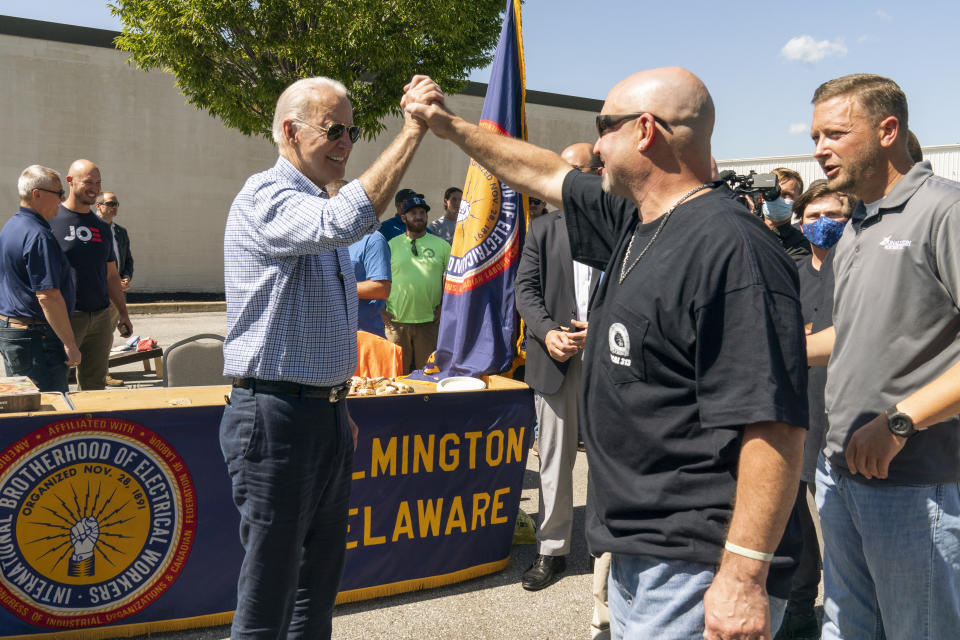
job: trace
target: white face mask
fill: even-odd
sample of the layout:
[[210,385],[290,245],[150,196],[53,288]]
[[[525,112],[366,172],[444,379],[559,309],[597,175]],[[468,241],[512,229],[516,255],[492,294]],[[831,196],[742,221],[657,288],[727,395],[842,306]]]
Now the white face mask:
[[779,198],[769,202],[765,200],[762,205],[762,213],[764,217],[774,223],[781,223],[791,218],[793,201],[789,199]]

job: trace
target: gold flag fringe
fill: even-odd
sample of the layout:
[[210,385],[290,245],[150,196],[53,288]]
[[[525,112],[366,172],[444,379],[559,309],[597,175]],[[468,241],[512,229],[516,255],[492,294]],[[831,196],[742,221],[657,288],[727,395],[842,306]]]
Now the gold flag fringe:
[[194,628],[225,625],[232,623],[233,611],[184,618],[154,621],[150,622],[69,630],[59,630],[54,632],[11,636],[0,636],[4,640],[106,640],[112,638],[121,638],[147,634],[171,631],[179,631]]
[[342,604],[415,591],[430,588],[448,585],[497,572],[506,567],[509,562],[509,556],[504,559],[476,566],[446,574],[401,581],[371,587],[340,592],[337,597],[336,604]]

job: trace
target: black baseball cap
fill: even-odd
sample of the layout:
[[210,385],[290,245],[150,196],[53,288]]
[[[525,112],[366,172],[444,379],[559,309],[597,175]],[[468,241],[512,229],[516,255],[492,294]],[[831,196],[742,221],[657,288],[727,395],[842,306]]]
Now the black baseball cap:
[[403,202],[408,199],[417,197],[424,198],[424,195],[417,192],[409,188],[405,188],[400,190],[396,193],[395,200],[395,204]]
[[411,209],[417,207],[423,207],[427,212],[431,209],[422,196],[418,195],[405,200],[402,206],[402,213],[405,214]]

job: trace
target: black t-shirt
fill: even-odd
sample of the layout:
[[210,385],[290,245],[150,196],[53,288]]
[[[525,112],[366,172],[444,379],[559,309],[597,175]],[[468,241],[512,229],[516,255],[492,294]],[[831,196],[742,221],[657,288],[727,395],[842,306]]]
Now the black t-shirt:
[[116,262],[112,239],[112,233],[108,225],[93,213],[77,213],[60,204],[57,216],[50,221],[50,225],[57,240],[68,259],[76,274],[76,311],[91,312],[99,311],[107,307],[110,301],[107,291],[106,270],[106,262]]
[[[815,270],[809,258],[799,265],[800,287],[804,323],[811,325],[813,332],[817,332],[832,326],[832,317],[834,282],[834,277],[832,265],[834,252],[830,251],[826,256],[819,271]],[[804,482],[814,484],[817,459],[824,447],[827,422],[824,396],[827,376],[827,366],[809,367],[808,380],[809,430],[805,440],[804,457],[801,477]]]
[[[771,234],[722,185],[679,206],[642,259],[620,284],[624,253],[636,228],[631,264],[647,244],[662,220],[639,225],[635,205],[602,191],[600,178],[573,171],[564,180],[563,197],[573,259],[605,269],[605,276],[593,298],[583,372],[581,413],[591,472],[586,533],[592,552],[610,551],[713,564],[719,560],[731,514],[743,426],[757,422],[775,421],[807,427],[805,346],[795,266]],[[789,593],[789,580],[799,549],[793,539],[772,564],[768,591],[783,598]]]
[[782,247],[793,260],[799,263],[811,255],[810,243],[800,230],[789,223],[787,223],[774,228],[773,231]]

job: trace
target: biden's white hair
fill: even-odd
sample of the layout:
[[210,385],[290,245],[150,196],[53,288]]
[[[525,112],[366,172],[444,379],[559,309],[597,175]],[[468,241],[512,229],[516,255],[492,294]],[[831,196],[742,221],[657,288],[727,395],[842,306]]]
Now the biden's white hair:
[[315,95],[322,91],[332,91],[339,95],[347,98],[347,89],[341,82],[327,77],[312,77],[298,80],[285,89],[278,99],[275,110],[272,127],[273,140],[281,147],[285,144],[283,125],[283,121],[288,119],[305,120],[309,117]]

